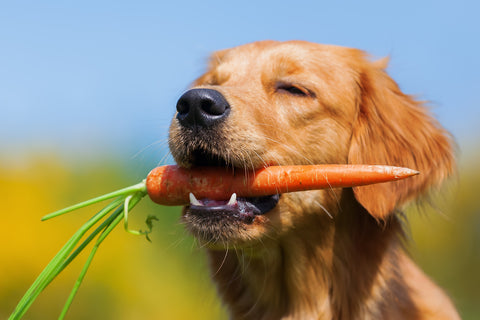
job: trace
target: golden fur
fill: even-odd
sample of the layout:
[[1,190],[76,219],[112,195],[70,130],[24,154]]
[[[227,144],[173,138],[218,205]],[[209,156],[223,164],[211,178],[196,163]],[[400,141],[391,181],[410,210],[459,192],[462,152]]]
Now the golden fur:
[[183,218],[186,226],[207,249],[214,281],[233,319],[457,319],[458,315],[448,297],[419,270],[404,252],[401,209],[407,202],[417,199],[453,173],[455,167],[451,138],[421,103],[402,93],[395,82],[385,72],[386,61],[371,62],[361,50],[296,41],[285,42],[263,41],[213,53],[208,71],[194,83],[194,88],[210,88],[221,92],[231,106],[231,113],[224,123],[209,134],[212,138],[185,135],[175,118],[172,123],[170,133],[170,147],[175,160],[182,166],[192,166],[189,157],[192,148],[200,148],[225,159],[228,165],[236,168],[255,169],[271,164],[382,164],[409,167],[420,171],[421,175],[402,181],[349,189],[334,189],[283,194],[277,206],[267,214],[256,216],[252,224],[227,221],[219,226],[200,223],[186,214]]

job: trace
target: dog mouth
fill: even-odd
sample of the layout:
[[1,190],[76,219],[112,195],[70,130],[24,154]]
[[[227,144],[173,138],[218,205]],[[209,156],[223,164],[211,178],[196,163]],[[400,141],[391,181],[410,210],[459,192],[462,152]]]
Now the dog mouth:
[[[194,216],[198,222],[209,224],[221,222],[240,222],[246,224],[252,224],[256,217],[263,215],[275,208],[279,201],[281,194],[276,194],[259,197],[238,197],[234,192],[229,199],[221,200],[216,200],[205,198],[197,199],[193,193],[190,193],[190,204],[185,207],[184,212],[186,216]],[[194,167],[203,167],[201,166],[228,168],[233,171],[245,172],[246,167],[235,166],[234,162],[227,159],[218,154],[214,154],[200,150],[197,150],[191,153],[190,164]]]
[[206,199],[197,200],[191,192],[190,194],[190,204],[186,209],[187,213],[190,214],[207,219],[219,220],[225,218],[240,221],[247,224],[251,224],[257,216],[265,214],[273,209],[277,204],[281,195],[279,194],[261,197],[237,197],[234,192],[228,201],[222,201]]

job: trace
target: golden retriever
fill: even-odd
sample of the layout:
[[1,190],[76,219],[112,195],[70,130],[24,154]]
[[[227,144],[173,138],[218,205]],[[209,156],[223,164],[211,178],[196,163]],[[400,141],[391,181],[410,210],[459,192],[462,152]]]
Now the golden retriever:
[[371,63],[366,53],[355,49],[297,41],[282,42],[261,41],[213,53],[209,68],[178,101],[176,114],[170,127],[169,146],[175,160],[181,166],[219,166],[245,171],[271,165],[338,164],[380,164],[409,167],[420,171],[420,175],[406,180],[362,187],[290,193],[259,198],[235,198],[219,201],[191,198],[192,203],[184,208],[182,218],[187,228],[207,250],[213,277],[219,292],[233,319],[455,319],[460,318],[448,297],[413,263],[404,250],[404,224],[400,209],[438,185],[455,171],[452,139],[421,103],[404,94],[386,72],[386,59]]

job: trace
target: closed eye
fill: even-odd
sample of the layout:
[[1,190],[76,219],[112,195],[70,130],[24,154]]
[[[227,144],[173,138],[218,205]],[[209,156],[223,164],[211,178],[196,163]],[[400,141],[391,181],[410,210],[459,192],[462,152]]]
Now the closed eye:
[[309,90],[298,85],[296,85],[288,83],[280,83],[276,85],[276,92],[281,93],[289,94],[290,95],[301,97],[311,97],[314,95]]

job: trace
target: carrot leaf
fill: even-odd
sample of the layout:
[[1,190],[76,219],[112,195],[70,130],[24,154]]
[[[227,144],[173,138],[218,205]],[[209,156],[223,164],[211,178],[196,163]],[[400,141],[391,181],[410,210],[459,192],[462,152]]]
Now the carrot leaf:
[[[128,212],[147,194],[145,180],[137,184],[103,195],[54,212],[43,217],[42,221],[103,201],[116,198],[93,216],[82,226],[78,230],[67,242],[44,269],[26,292],[9,318],[9,320],[21,319],[41,292],[86,248],[89,243],[96,239],[90,254],[60,314],[59,319],[64,318],[83,280],[97,250],[99,246],[107,236],[118,224],[121,220],[125,220],[127,225]],[[152,229],[152,221],[158,218],[149,216],[146,221],[147,227],[147,231],[132,232],[135,234],[145,235],[148,241],[150,241],[148,235]],[[91,230],[97,225],[98,225],[92,232]]]

